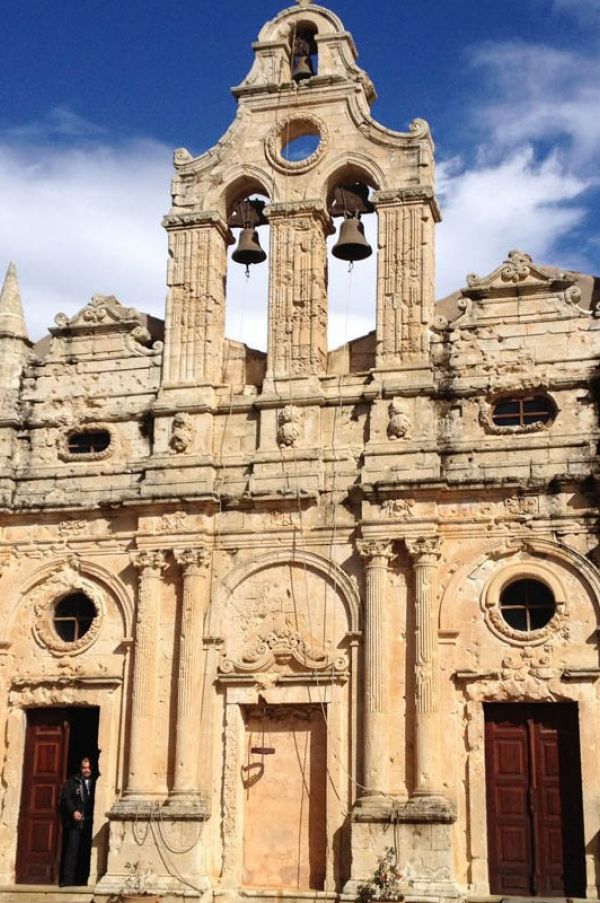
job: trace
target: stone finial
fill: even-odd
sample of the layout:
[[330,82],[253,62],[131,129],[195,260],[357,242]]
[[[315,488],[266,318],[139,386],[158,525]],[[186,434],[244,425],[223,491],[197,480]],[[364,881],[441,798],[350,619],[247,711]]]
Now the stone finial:
[[26,340],[28,338],[15,263],[11,262],[8,267],[2,289],[0,293],[0,335],[8,335]]
[[307,7],[313,4],[313,0],[296,0],[299,6],[303,7]]

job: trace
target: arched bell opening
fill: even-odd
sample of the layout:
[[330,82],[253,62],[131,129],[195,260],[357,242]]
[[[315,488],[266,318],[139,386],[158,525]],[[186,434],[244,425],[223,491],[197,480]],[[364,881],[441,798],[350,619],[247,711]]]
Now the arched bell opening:
[[[344,346],[357,336],[365,337],[375,329],[377,271],[377,219],[371,197],[375,185],[371,176],[354,167],[347,167],[330,180],[327,201],[328,210],[336,227],[335,234],[328,239],[328,292],[329,326],[328,345],[330,349]],[[367,342],[360,353],[365,359],[365,366],[358,369],[368,369],[374,364],[369,360],[375,349],[369,350]],[[355,366],[348,362],[353,371]]]
[[[267,309],[269,268],[267,263],[270,229],[264,211],[269,199],[262,186],[249,182],[238,186],[242,191],[229,193],[227,208],[227,222],[235,240],[228,253],[227,284],[226,337],[234,342],[240,342],[252,349],[265,352],[267,343]],[[225,359],[233,348],[229,346],[225,350]]]
[[315,37],[318,31],[316,24],[308,22],[304,23],[298,21],[292,28],[290,39],[290,56],[292,80],[298,84],[304,83],[309,79],[318,74],[318,49]]

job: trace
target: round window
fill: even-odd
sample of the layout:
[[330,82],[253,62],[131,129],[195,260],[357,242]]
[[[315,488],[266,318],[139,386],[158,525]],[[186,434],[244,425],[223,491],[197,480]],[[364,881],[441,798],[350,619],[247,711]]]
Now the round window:
[[59,600],[54,609],[53,623],[56,633],[62,641],[70,643],[75,642],[85,635],[89,630],[97,614],[96,608],[91,600],[84,593],[72,593]]
[[317,151],[320,143],[320,136],[317,134],[306,134],[293,139],[283,146],[281,153],[283,158],[289,162],[295,162],[304,161]]
[[543,583],[537,580],[526,579],[514,581],[504,588],[500,596],[500,611],[505,622],[516,631],[528,632],[540,629],[547,625],[554,616],[556,609],[556,604],[552,591]]

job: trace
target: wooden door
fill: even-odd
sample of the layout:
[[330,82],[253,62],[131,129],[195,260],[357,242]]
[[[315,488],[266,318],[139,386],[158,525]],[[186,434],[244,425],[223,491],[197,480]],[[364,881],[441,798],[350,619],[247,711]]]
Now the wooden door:
[[242,771],[242,779],[245,795],[244,822],[244,882],[245,886],[323,890],[325,881],[326,863],[326,747],[327,729],[321,706],[282,706],[249,709],[246,720],[247,751]]
[[66,709],[45,709],[28,711],[20,811],[19,818],[16,878],[17,883],[34,884],[52,884],[58,881],[60,865],[61,835],[59,812],[58,808],[60,789],[65,779],[69,738],[69,723]]
[[585,896],[585,873],[577,706],[569,704],[491,704],[485,706],[488,839],[490,868],[490,889],[493,894],[564,896]]

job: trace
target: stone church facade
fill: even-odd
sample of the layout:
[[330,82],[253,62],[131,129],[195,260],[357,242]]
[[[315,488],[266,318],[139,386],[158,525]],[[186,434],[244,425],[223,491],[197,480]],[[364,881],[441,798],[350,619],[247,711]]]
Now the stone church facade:
[[[47,338],[33,345],[27,338],[16,272],[9,268],[0,300],[0,884],[54,884],[60,849],[56,797],[65,772],[86,752],[99,764],[89,896],[106,901],[120,891],[130,862],[148,872],[148,887],[174,900],[184,897],[354,899],[388,847],[395,851],[407,900],[505,895],[598,897],[600,701],[597,453],[600,296],[594,278],[541,265],[515,250],[488,276],[470,275],[456,294],[434,305],[434,229],[440,218],[434,187],[434,148],[427,123],[416,119],[405,134],[385,128],[370,116],[376,90],[357,61],[355,42],[332,11],[302,0],[263,26],[250,73],[236,89],[238,115],[221,141],[201,157],[177,150],[168,233],[168,293],[165,323],[99,295],[72,318],[59,314]],[[376,322],[374,332],[328,352],[327,236],[360,213],[377,218]],[[268,349],[265,355],[225,336],[227,253],[238,227],[262,228],[269,223]],[[314,148],[298,160],[286,151],[296,138],[312,138]]]

